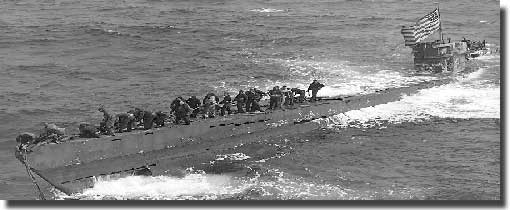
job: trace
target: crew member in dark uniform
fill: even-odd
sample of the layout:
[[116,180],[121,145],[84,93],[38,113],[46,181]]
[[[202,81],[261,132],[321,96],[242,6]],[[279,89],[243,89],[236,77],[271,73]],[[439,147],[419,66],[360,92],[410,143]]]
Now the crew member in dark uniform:
[[104,110],[106,109],[102,106],[98,108],[98,112],[99,111],[103,113],[103,120],[104,121],[100,122],[100,132],[105,134],[108,135],[114,135],[114,117],[108,111]]
[[192,118],[196,118],[198,114],[200,111],[201,102],[200,101],[196,96],[191,96],[190,98],[186,100],[186,103],[191,107],[189,108],[193,109],[193,110],[190,116]]
[[299,94],[299,96],[295,97],[298,99],[294,101],[298,103],[303,103],[305,101],[306,91],[298,88],[292,88],[291,90],[295,96],[296,95]]
[[142,125],[143,117],[143,110],[137,107],[133,110],[128,111],[129,114],[132,114],[133,118],[131,124],[132,128],[136,129],[141,123]]
[[165,121],[168,117],[169,116],[165,113],[161,111],[157,111],[155,114],[154,121],[155,126],[159,127],[163,127],[165,123]]
[[267,94],[262,91],[256,88],[254,88],[254,91],[256,95],[256,101],[260,102],[261,98],[265,95]]
[[269,91],[270,99],[270,109],[274,110],[280,106],[281,95],[282,95],[280,90],[278,86],[274,86],[272,90]]
[[145,110],[143,113],[143,126],[145,130],[152,129],[154,121],[155,115],[153,112]]
[[79,137],[86,138],[97,138],[101,137],[97,134],[97,128],[94,126],[87,123],[80,123],[79,126]]
[[44,127],[41,133],[40,134],[39,139],[40,141],[57,142],[61,141],[64,137],[65,133],[65,128],[61,128],[51,123],[44,123]]
[[295,101],[295,95],[293,91],[292,92],[291,88],[287,88],[288,100],[288,104],[289,106],[293,106]]
[[247,97],[243,90],[240,90],[238,95],[235,98],[236,104],[237,102],[237,107],[238,113],[245,113],[244,109],[243,108],[243,107],[247,100]]
[[229,116],[232,113],[231,108],[232,99],[229,93],[227,92],[224,93],[224,97],[223,100],[219,103],[222,104],[220,115],[223,116],[227,113]]
[[180,96],[178,97],[172,101],[170,107],[170,111],[171,113],[175,112],[175,110],[179,104],[180,101],[184,101],[182,97]]
[[289,96],[287,86],[283,86],[280,90],[282,93],[282,97],[281,101],[282,105],[286,105],[285,106],[289,105]]
[[206,95],[203,100],[203,111],[202,116],[204,119],[209,117],[210,118],[214,118],[215,116],[215,103],[216,97],[212,96],[214,95]]
[[[17,145],[17,149],[20,150],[25,150],[29,145],[38,143],[39,141],[39,139],[35,134],[27,132],[25,132],[21,134],[16,138]],[[20,153],[16,153],[16,157],[18,157],[18,154]]]
[[252,103],[252,110],[250,111],[254,112],[257,111],[264,112],[260,106],[260,104],[259,103],[263,95],[265,95],[265,93],[264,92],[259,90],[255,88],[253,89],[254,95],[254,99]]
[[255,94],[253,90],[253,88],[250,88],[249,90],[245,92],[245,94],[247,97],[245,108],[245,111],[248,112],[252,112],[252,106],[255,98]]
[[204,111],[203,109],[204,114],[203,117],[205,118],[206,116],[210,118],[214,118],[216,114],[216,110],[217,112],[219,109],[219,104],[218,106],[219,101],[219,97],[215,96],[217,95],[213,93],[209,93],[204,97],[203,101],[203,105]]
[[128,113],[128,121],[127,130],[129,133],[132,129],[136,129],[137,125],[136,122],[136,118],[134,114],[129,112]]
[[[117,127],[117,132],[121,133],[125,130],[123,129],[128,129],[128,131],[132,130],[130,128],[131,126],[129,122],[129,114],[127,113],[120,113],[118,114],[117,115],[118,124]],[[129,126],[129,130],[128,128]]]
[[316,96],[318,91],[322,88],[324,87],[324,85],[320,83],[316,80],[312,80],[314,81],[309,85],[308,91],[312,90],[312,96],[311,101],[317,101],[317,100]]
[[179,124],[181,120],[183,120],[186,126],[190,124],[190,120],[189,115],[191,114],[192,110],[188,104],[182,100],[180,100],[178,105],[175,111],[175,116],[176,116],[175,120],[175,124]]
[[217,103],[215,104],[219,103],[219,98],[213,93],[209,93],[204,97],[203,102],[204,105],[205,103],[205,102],[213,96],[214,96],[214,101]]

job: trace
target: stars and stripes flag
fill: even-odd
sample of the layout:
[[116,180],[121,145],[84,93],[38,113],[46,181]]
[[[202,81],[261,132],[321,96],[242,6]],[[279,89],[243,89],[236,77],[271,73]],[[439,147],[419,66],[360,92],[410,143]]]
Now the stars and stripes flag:
[[425,39],[430,35],[434,33],[436,30],[440,29],[440,16],[439,11],[437,8],[432,12],[418,20],[414,26],[403,26],[401,32],[404,37],[405,42],[405,46],[413,45]]

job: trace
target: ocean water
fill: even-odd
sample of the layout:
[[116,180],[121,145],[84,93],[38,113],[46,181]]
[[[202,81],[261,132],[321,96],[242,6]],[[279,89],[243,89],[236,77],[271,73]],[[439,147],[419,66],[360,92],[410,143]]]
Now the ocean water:
[[[15,138],[21,131],[38,132],[44,122],[53,122],[75,133],[80,122],[99,122],[101,114],[95,110],[101,104],[116,112],[126,111],[134,106],[166,111],[172,99],[178,96],[203,95],[209,91],[233,93],[253,86],[265,91],[276,84],[304,88],[315,78],[327,85],[318,95],[332,96],[368,93],[381,88],[404,86],[437,77],[431,74],[417,74],[413,69],[411,50],[404,46],[400,31],[401,25],[409,25],[435,8],[434,3],[414,0],[354,1],[344,0],[312,1],[266,0],[247,1],[205,0],[183,1],[149,0],[75,1],[53,0],[0,1],[0,120],[0,199],[37,199],[37,194],[24,168],[14,157]],[[133,176],[120,179],[99,178],[94,187],[79,194],[68,196],[44,186],[53,199],[326,199],[425,199],[454,200],[461,199],[500,200],[500,113],[500,58],[497,52],[469,62],[469,73],[454,75],[455,81],[449,84],[424,90],[395,102],[347,112],[319,121],[323,128],[304,134],[270,138],[217,157],[216,163],[251,170],[205,172],[189,169],[189,175],[182,177],[147,177]],[[492,48],[500,48],[500,16],[499,1],[452,1],[441,1],[440,9],[444,36],[458,41],[464,37],[473,40],[486,40]],[[280,152],[257,159],[257,152],[275,150]]]

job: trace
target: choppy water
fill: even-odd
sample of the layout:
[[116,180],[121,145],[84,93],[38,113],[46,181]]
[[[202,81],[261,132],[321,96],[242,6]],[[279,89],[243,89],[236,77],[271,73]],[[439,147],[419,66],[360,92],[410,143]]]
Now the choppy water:
[[[212,0],[190,1],[130,0],[96,1],[23,0],[0,2],[0,117],[4,123],[0,124],[0,197],[4,199],[35,199],[32,185],[22,166],[13,156],[14,140],[19,131],[36,132],[44,121],[72,128],[82,121],[97,122],[101,116],[95,109],[100,103],[115,111],[124,111],[134,106],[157,110],[166,110],[171,100],[177,96],[202,95],[211,90],[236,92],[240,88],[257,87],[264,90],[277,84],[304,87],[315,77],[328,85],[318,93],[323,96],[346,95],[369,92],[381,88],[400,86],[434,78],[434,75],[413,76],[410,49],[404,47],[400,27],[411,23],[434,8],[434,4],[421,1],[291,1],[285,0],[263,1],[230,1]],[[457,76],[457,82],[421,91],[417,95],[405,96],[399,101],[345,113],[322,121],[323,128],[309,133],[262,140],[255,147],[278,147],[282,152],[271,158],[255,161],[256,150],[248,148],[225,157],[230,164],[256,168],[255,173],[192,173],[184,178],[168,177],[130,177],[119,180],[99,180],[94,188],[70,198],[90,199],[500,199],[500,57],[496,54],[473,61],[470,65],[473,73]],[[441,2],[442,27],[446,37],[485,40],[494,47],[500,47],[499,1],[455,1]],[[69,198],[56,192],[56,199]]]

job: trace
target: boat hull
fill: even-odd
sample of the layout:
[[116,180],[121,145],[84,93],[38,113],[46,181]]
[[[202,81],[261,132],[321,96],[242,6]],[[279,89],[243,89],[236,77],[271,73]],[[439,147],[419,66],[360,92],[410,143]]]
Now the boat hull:
[[98,138],[70,140],[59,144],[48,144],[32,147],[30,152],[24,153],[31,170],[55,187],[67,194],[81,192],[85,189],[92,186],[96,177],[119,177],[136,174],[153,175],[169,175],[176,176],[183,175],[186,168],[192,167],[196,169],[208,170],[211,166],[210,161],[234,148],[269,138],[276,138],[287,135],[294,135],[316,129],[321,126],[312,120],[323,118],[337,114],[399,100],[404,95],[414,94],[420,90],[448,83],[452,79],[445,78],[437,80],[422,82],[405,87],[393,88],[380,90],[370,94],[332,98],[327,98],[314,103],[302,104],[283,110],[278,110],[266,113],[239,115],[233,115],[194,122],[190,125],[175,125],[143,131],[139,130],[127,133],[116,133],[116,136],[105,136]]

